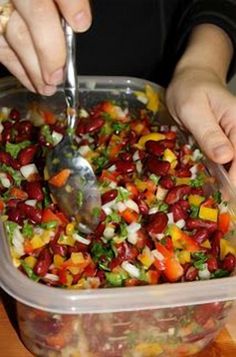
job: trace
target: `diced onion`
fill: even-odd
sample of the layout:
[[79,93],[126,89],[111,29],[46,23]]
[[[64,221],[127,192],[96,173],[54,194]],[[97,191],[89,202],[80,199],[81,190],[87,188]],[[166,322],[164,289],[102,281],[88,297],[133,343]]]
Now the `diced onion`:
[[109,167],[108,170],[109,172],[113,172],[116,171],[116,167],[117,166],[113,165]]
[[157,260],[162,261],[165,259],[163,255],[157,250],[156,249],[151,251],[152,254]]
[[112,206],[116,203],[116,200],[112,200],[112,201],[105,203],[102,207],[103,211],[108,215],[111,214],[112,210],[112,208],[111,210]]
[[76,233],[75,232],[72,236],[74,240],[75,240],[83,244],[88,245],[92,242],[90,240],[83,237]]
[[128,234],[128,239],[127,237],[128,242],[134,245],[137,243],[139,237],[137,233],[135,232],[133,233]]
[[8,188],[11,186],[11,182],[10,181],[5,173],[0,173],[0,180],[3,187]]
[[82,156],[86,156],[91,150],[89,146],[87,145],[83,145],[79,148],[78,152],[79,150],[79,152]]
[[62,140],[63,136],[62,134],[56,131],[53,131],[52,133],[53,145],[55,146]]
[[52,281],[58,281],[59,279],[59,277],[57,275],[48,273],[43,277],[45,278]]
[[24,248],[23,244],[24,242],[24,238],[19,229],[19,227],[17,227],[14,229],[12,243],[15,251],[19,256],[19,257],[24,255]]
[[141,173],[142,171],[143,166],[141,161],[139,159],[136,163],[136,169],[138,173]]
[[159,233],[155,235],[155,239],[156,238],[159,240],[163,239],[165,236],[165,234],[163,233]]
[[136,222],[133,222],[126,227],[126,228],[128,232],[128,234],[136,233],[141,227],[141,224],[140,224]]
[[117,202],[116,205],[117,210],[120,212],[121,212],[125,211],[127,207],[126,206],[123,202]]
[[122,262],[121,266],[130,276],[135,278],[139,278],[140,274],[140,272],[138,268],[132,264],[127,261],[123,261],[125,262]]
[[178,220],[176,223],[175,223],[178,228],[182,229],[185,225],[185,220],[183,219]]
[[167,214],[168,220],[168,224],[173,224],[174,223],[174,219],[173,214],[174,213],[170,212]]
[[126,200],[124,204],[126,204],[124,205],[137,213],[139,213],[139,208],[136,202],[130,199],[129,199],[127,200]]
[[148,212],[149,215],[154,214],[158,212],[158,208],[159,207],[155,206],[151,208],[150,208]]
[[203,270],[199,270],[198,275],[201,280],[206,280],[210,279],[211,274],[206,263],[204,264],[204,268]]
[[37,200],[33,199],[29,200],[26,200],[25,203],[30,206],[35,207],[37,203]]
[[38,172],[36,165],[32,163],[32,164],[25,165],[20,168],[20,171],[24,178],[27,179],[32,175],[37,174]]
[[3,132],[4,128],[1,122],[0,123],[0,134]]
[[138,149],[136,152],[135,150],[135,154],[134,152],[132,159],[133,157],[133,161],[138,161],[140,158]]
[[158,200],[164,200],[167,194],[168,190],[163,188],[159,185],[157,188],[156,197]]
[[197,170],[197,165],[195,165],[191,167],[190,170],[190,171],[192,175],[191,174],[191,179],[195,179],[197,175],[198,169]]
[[103,236],[108,239],[112,239],[110,238],[114,237],[115,233],[115,228],[113,226],[109,226],[109,224],[105,229],[103,233]]

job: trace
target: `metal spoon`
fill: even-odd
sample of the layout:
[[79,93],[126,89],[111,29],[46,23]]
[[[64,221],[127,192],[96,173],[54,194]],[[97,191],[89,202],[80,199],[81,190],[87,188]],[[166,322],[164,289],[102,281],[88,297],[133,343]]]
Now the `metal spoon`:
[[79,224],[79,229],[86,233],[94,231],[98,224],[99,220],[99,212],[101,208],[101,196],[98,189],[96,177],[91,166],[88,161],[79,154],[78,149],[74,146],[73,141],[77,118],[78,98],[78,90],[76,68],[75,37],[74,32],[65,20],[63,24],[67,47],[67,52],[66,75],[64,86],[65,97],[67,106],[67,114],[68,130],[62,141],[51,150],[49,152],[46,159],[46,167],[50,178],[65,169],[69,169],[71,173],[65,185],[61,187],[56,187],[51,184],[49,185],[52,195],[62,211],[68,216],[74,217]]

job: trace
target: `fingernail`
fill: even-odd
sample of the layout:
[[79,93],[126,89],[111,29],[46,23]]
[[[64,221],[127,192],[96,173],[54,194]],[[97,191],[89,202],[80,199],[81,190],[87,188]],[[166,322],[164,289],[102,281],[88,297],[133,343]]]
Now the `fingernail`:
[[85,11],[80,11],[74,16],[75,26],[78,31],[85,31],[89,28],[90,24],[90,18]]
[[63,69],[61,68],[57,70],[50,76],[50,84],[54,85],[55,86],[61,83],[63,79]]
[[55,86],[49,86],[47,85],[43,87],[41,91],[42,94],[45,95],[49,96],[55,94],[55,93],[57,89]]
[[230,153],[230,149],[229,145],[225,144],[221,145],[217,147],[213,150],[214,155],[217,161],[217,158],[222,158],[229,155]]

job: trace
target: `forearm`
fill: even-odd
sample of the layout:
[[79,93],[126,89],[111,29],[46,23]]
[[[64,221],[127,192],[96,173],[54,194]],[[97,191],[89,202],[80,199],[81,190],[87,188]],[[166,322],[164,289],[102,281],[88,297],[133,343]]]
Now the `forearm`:
[[178,72],[185,68],[190,67],[197,69],[204,69],[208,68],[216,73],[222,81],[226,80],[228,70],[232,59],[233,53],[233,46],[231,41],[229,37],[224,30],[217,26],[210,24],[202,24],[195,27],[189,39],[188,44],[184,53],[180,59],[176,67],[176,71]]

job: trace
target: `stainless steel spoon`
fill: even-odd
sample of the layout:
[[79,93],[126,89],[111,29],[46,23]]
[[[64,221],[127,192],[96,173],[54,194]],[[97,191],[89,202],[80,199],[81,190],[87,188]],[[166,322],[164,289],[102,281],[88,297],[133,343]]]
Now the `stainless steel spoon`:
[[71,173],[65,185],[61,187],[57,187],[51,184],[49,185],[52,195],[62,211],[68,216],[74,217],[79,224],[79,229],[86,233],[94,231],[99,222],[99,212],[101,208],[101,197],[98,188],[96,177],[91,166],[87,160],[80,155],[73,143],[75,129],[77,120],[78,98],[78,90],[76,68],[75,36],[73,31],[69,25],[64,21],[63,23],[67,47],[67,52],[66,75],[64,86],[65,97],[67,106],[67,117],[68,127],[67,132],[62,141],[51,150],[49,152],[46,159],[46,166],[50,178],[65,169],[69,169]]

